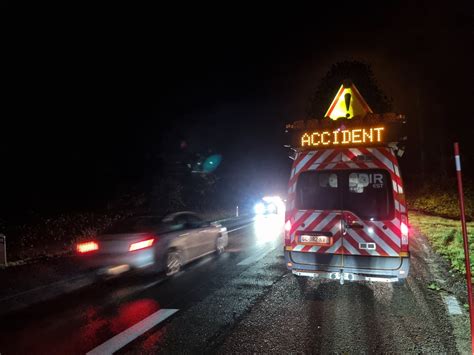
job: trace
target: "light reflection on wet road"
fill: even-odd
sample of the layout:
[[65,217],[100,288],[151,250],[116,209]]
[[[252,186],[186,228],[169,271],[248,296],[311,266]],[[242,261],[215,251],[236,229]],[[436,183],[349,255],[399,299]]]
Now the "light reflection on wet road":
[[[260,216],[251,224],[230,234],[228,251],[220,256],[210,255],[194,262],[169,281],[160,276],[135,274],[99,283],[53,301],[49,301],[6,316],[0,322],[0,354],[35,353],[85,353],[132,326],[162,308],[170,308],[185,309],[194,304],[233,278],[237,277],[245,268],[236,266],[241,261],[254,256],[258,257],[267,251],[282,243],[283,215]],[[150,349],[159,343],[160,336],[156,332],[142,345]]]

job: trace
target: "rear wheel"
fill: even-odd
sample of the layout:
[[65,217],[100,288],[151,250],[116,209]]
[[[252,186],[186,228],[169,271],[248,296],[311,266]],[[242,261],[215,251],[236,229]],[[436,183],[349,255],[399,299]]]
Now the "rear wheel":
[[221,236],[216,239],[216,253],[219,255],[223,253],[225,249],[225,245],[224,238]]
[[400,279],[392,284],[395,285],[393,286],[400,288],[405,286],[406,284],[406,278],[402,278],[404,279]]
[[181,258],[179,252],[176,250],[171,250],[167,253],[166,262],[166,274],[167,276],[171,276],[179,272],[181,268]]

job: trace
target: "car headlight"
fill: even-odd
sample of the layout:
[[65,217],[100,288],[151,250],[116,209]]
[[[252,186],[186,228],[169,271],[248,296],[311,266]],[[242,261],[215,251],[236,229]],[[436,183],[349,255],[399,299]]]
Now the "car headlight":
[[275,213],[277,210],[277,208],[275,204],[271,203],[269,205],[268,203],[267,210],[270,213]]
[[264,214],[266,210],[265,206],[262,202],[258,203],[254,206],[254,210],[256,214]]

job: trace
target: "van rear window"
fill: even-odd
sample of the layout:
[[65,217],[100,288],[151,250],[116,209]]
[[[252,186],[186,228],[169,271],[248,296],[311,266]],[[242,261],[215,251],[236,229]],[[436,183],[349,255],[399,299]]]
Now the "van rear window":
[[390,175],[387,171],[380,169],[368,169],[366,170],[309,171],[301,173],[298,179],[296,190],[296,208],[303,210],[313,209],[316,210],[347,210],[352,212],[363,219],[385,220],[393,218],[393,201],[392,184]]

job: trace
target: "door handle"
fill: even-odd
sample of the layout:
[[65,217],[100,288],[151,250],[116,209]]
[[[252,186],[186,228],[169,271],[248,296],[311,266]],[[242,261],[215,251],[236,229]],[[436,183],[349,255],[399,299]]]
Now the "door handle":
[[346,228],[358,229],[362,229],[365,227],[362,224],[355,222],[351,223],[346,223]]

